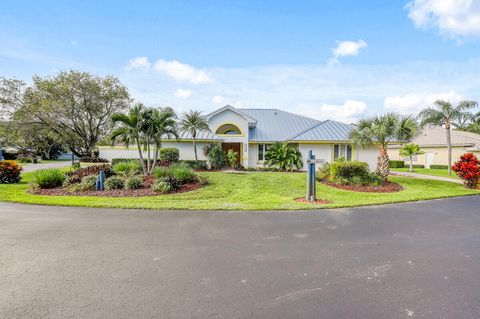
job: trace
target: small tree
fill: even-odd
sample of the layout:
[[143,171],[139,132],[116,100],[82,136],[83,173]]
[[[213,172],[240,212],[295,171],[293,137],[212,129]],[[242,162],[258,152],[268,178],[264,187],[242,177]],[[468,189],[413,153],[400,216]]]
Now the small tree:
[[411,143],[407,143],[401,148],[399,152],[401,156],[409,158],[409,171],[413,173],[413,156],[417,155],[424,154],[424,152],[420,150],[420,146],[417,144]]
[[210,131],[206,117],[202,115],[202,113],[198,111],[190,111],[183,114],[180,123],[180,129],[185,132],[189,132],[192,136],[194,152],[195,157],[195,161],[198,161],[197,151],[196,144],[197,133],[200,131]]
[[480,181],[480,162],[476,156],[472,153],[468,153],[461,155],[459,161],[455,162],[452,168],[460,178],[464,179],[464,185],[469,188],[477,188]]
[[226,156],[230,166],[234,169],[236,169],[238,166],[238,153],[234,151],[231,149],[229,149]]

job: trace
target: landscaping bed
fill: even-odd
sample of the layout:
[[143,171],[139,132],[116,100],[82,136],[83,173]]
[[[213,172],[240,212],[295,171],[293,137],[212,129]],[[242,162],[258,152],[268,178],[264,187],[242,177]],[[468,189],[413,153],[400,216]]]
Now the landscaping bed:
[[385,193],[398,192],[404,189],[400,184],[387,181],[382,185],[375,186],[373,185],[344,185],[335,183],[328,181],[323,181],[321,182],[329,186],[345,190],[358,192],[377,193]]

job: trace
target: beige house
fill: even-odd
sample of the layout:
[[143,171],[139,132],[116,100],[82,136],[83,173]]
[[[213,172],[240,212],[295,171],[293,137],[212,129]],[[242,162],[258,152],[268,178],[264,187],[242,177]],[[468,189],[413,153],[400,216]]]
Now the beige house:
[[[446,138],[446,130],[444,127],[434,126],[428,126],[424,128],[419,136],[415,138],[412,142],[419,145],[424,154],[418,155],[413,157],[413,164],[423,165],[427,168],[430,168],[430,165],[448,165],[448,156]],[[451,130],[452,154],[452,165],[463,153],[471,152],[480,157],[480,135],[475,133]],[[389,147],[388,154],[391,160],[404,160],[408,162],[409,158],[404,158],[398,154],[402,145],[391,145]]]

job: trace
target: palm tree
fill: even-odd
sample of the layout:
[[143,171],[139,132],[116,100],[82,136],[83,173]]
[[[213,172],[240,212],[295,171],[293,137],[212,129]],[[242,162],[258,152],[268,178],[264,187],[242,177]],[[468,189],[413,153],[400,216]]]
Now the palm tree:
[[[153,154],[154,154],[153,162],[152,166],[148,169],[149,174],[152,172],[156,165],[158,157],[158,154],[162,146],[162,138],[170,138],[174,137],[178,139],[176,119],[176,114],[172,108],[168,107],[158,109],[152,109],[151,113],[149,117],[148,126],[146,132],[150,136],[150,140],[154,142],[155,146]],[[147,154],[150,154],[149,150]]]
[[399,152],[401,156],[408,157],[410,162],[409,165],[409,171],[413,173],[413,156],[423,154],[424,152],[420,150],[420,146],[417,144],[411,143],[407,143],[401,148]]
[[422,125],[429,124],[440,125],[444,125],[446,132],[448,155],[448,174],[451,175],[452,154],[451,137],[451,127],[459,126],[459,121],[464,117],[468,110],[477,106],[478,102],[466,100],[460,102],[454,107],[450,102],[441,100],[434,101],[434,106],[425,109],[420,112],[419,115]]
[[377,146],[379,150],[379,154],[377,158],[377,167],[376,172],[386,181],[390,171],[387,149],[388,145],[393,141],[409,141],[414,138],[418,130],[418,125],[414,119],[410,116],[404,116],[394,113],[388,113],[386,114],[363,119],[358,122],[355,127],[350,133],[350,138],[352,142],[360,147],[366,148],[373,145]]
[[182,131],[189,132],[192,136],[194,152],[195,157],[195,161],[198,161],[196,143],[196,139],[198,131],[210,131],[207,120],[205,116],[203,116],[201,112],[192,110],[183,114],[180,123],[180,128]]
[[130,144],[135,143],[137,146],[140,161],[144,175],[147,175],[147,170],[143,159],[143,155],[141,147],[143,139],[143,132],[142,130],[144,122],[143,117],[145,109],[143,105],[139,103],[134,106],[127,114],[119,113],[112,115],[112,121],[115,123],[121,123],[121,126],[113,130],[111,136],[113,144],[118,137],[126,144],[127,148]]

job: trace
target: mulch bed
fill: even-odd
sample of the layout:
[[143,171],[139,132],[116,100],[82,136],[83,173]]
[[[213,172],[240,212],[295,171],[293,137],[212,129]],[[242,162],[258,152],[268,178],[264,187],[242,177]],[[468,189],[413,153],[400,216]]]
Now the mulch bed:
[[[107,197],[132,197],[153,196],[164,195],[164,194],[156,192],[150,189],[151,182],[145,181],[144,187],[139,189],[133,190],[118,189],[118,190],[90,191],[70,192],[63,188],[45,189],[30,190],[29,192],[33,194],[39,195],[60,196],[84,196]],[[194,183],[192,184],[186,184],[182,185],[180,189],[175,192],[169,194],[174,194],[187,192],[195,190],[203,186],[199,183]]]
[[346,190],[358,192],[381,193],[400,192],[398,191],[404,190],[402,186],[396,183],[390,182],[387,181],[384,186],[375,186],[353,185],[342,185],[334,183],[327,181],[323,181],[322,183],[327,185],[333,187]]
[[301,197],[293,199],[297,202],[312,204],[329,204],[334,203],[331,201],[319,199],[317,199],[313,202],[311,201],[307,201],[305,197]]

